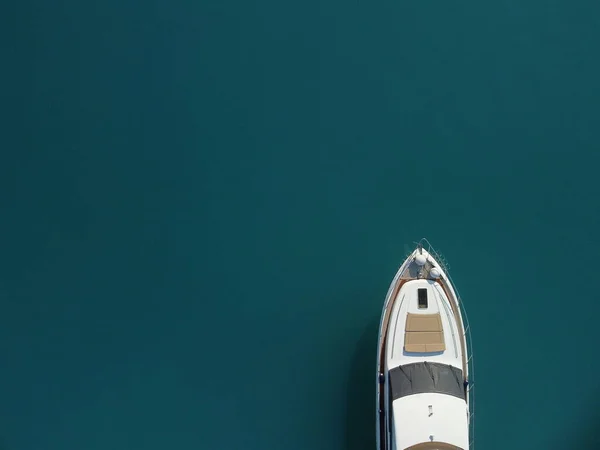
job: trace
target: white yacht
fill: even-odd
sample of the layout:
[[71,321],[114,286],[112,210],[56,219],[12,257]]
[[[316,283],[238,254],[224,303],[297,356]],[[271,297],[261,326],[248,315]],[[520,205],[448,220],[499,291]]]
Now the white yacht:
[[377,450],[473,450],[473,374],[469,328],[462,302],[440,256],[424,238],[400,267],[390,286],[385,301],[379,329],[377,363]]

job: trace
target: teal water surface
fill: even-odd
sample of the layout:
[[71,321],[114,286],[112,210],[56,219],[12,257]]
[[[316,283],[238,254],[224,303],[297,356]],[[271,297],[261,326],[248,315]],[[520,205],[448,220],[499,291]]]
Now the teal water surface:
[[444,255],[469,313],[474,343],[476,379],[476,449],[598,447],[596,402],[599,398],[596,317],[600,312],[595,280],[600,221],[598,172],[600,3],[587,1],[415,2],[402,1],[208,2],[44,2],[31,0],[10,5],[2,16],[2,160],[0,166],[0,448],[11,450],[89,450],[220,449],[353,450],[374,449],[375,343],[379,316],[388,285],[412,243],[425,235]]

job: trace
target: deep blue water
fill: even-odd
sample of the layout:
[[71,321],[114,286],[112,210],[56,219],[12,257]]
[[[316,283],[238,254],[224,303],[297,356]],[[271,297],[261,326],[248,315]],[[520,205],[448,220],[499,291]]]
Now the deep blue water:
[[379,316],[388,285],[412,243],[425,235],[445,255],[469,313],[474,342],[476,381],[476,440],[478,450],[597,447],[598,355],[600,305],[596,282],[600,219],[599,185],[600,89],[600,3],[591,1],[409,2],[405,1],[209,2],[46,2],[29,0],[6,6],[2,16],[0,212],[0,448],[8,450],[305,449],[373,450],[375,343]]

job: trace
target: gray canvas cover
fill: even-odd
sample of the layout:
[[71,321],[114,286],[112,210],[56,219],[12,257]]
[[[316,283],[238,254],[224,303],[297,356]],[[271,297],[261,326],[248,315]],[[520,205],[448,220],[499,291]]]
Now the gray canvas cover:
[[450,365],[431,362],[420,362],[400,366],[389,370],[390,390],[392,401],[408,395],[423,393],[438,393],[450,395],[466,400],[465,394],[464,381],[462,370]]

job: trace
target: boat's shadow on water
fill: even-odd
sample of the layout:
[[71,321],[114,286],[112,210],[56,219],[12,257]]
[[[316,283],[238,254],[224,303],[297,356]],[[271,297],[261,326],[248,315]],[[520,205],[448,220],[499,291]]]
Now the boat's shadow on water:
[[354,350],[347,385],[347,395],[345,445],[346,450],[374,450],[376,446],[376,418],[375,411],[376,389],[376,363],[377,339],[380,317],[375,317],[366,325]]

